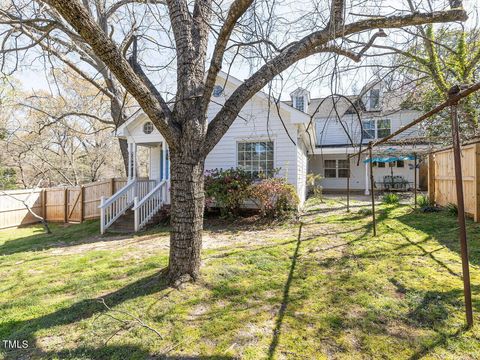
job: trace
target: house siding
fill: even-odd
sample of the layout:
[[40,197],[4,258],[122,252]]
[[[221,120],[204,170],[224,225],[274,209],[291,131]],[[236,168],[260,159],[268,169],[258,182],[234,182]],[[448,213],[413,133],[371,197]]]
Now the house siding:
[[[297,158],[297,146],[293,144],[286,132],[278,115],[275,104],[271,105],[269,114],[267,101],[259,97],[255,97],[247,102],[240,114],[233,123],[222,138],[208,155],[206,159],[205,166],[206,170],[210,169],[221,168],[225,169],[237,167],[237,143],[244,141],[273,141],[274,145],[274,168],[280,168],[279,176],[285,177],[289,183],[297,187],[298,183]],[[297,129],[296,125],[291,124],[290,114],[281,110],[281,115],[288,132],[293,139],[297,139]],[[212,119],[219,110],[225,99],[223,96],[215,99],[215,103],[211,103],[208,110],[208,118]],[[224,90],[227,96],[235,89],[227,85]]]
[[[368,157],[363,155],[359,164],[357,167],[357,157],[350,158],[350,169],[351,173],[350,182],[350,188],[353,190],[365,190],[365,176],[366,168],[368,168],[363,161]],[[324,160],[345,160],[348,156],[337,154],[329,154],[327,155],[315,155],[310,158],[309,165],[309,171],[324,176]],[[393,175],[396,176],[398,175],[403,177],[407,182],[414,183],[414,161],[404,161],[404,168],[393,167]],[[347,178],[323,178],[321,184],[325,190],[345,190],[347,187]],[[386,163],[385,168],[374,167],[373,170],[375,182],[383,182],[385,176],[391,175],[391,169],[388,163]],[[419,172],[417,172],[417,185],[419,180]],[[368,177],[369,175],[369,168],[368,170]]]
[[[341,122],[332,115],[330,118],[315,118],[316,133],[317,135],[316,146],[343,145],[350,144],[351,142],[343,127],[346,129],[349,135],[355,143],[360,142],[361,136],[361,128],[356,115],[347,114],[343,116]],[[408,124],[420,115],[420,112],[409,110],[401,110],[389,114],[377,113],[362,113],[362,121],[368,120],[389,119],[391,122],[391,133]],[[398,140],[414,136],[418,136],[420,128],[417,125],[394,138]],[[371,141],[365,139],[364,143]]]
[[305,201],[307,193],[306,192],[306,179],[308,162],[307,155],[307,151],[306,147],[301,138],[297,140],[298,145],[297,146],[297,191],[301,205]]

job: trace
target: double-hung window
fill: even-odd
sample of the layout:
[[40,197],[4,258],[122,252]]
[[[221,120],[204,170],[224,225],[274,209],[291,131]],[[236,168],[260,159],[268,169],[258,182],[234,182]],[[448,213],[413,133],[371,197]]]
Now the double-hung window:
[[375,120],[366,120],[362,122],[363,128],[363,139],[374,139],[375,137]]
[[257,177],[261,174],[268,176],[272,175],[274,168],[274,149],[273,142],[269,141],[259,141],[257,142],[241,142],[237,143],[237,159],[238,167],[249,173],[254,177]]
[[327,178],[347,178],[349,174],[350,169],[349,166],[349,160],[345,160],[341,159],[342,160],[324,160],[324,177]]
[[341,178],[347,178],[349,175],[349,170],[350,172],[349,165],[349,160],[338,160],[338,177]]
[[390,119],[379,119],[377,120],[365,120],[362,122],[363,130],[363,139],[365,140],[380,139],[390,135],[391,133],[391,123]]
[[301,111],[304,111],[305,107],[305,105],[304,96],[297,96],[295,99],[295,108]]
[[336,160],[324,160],[324,177],[327,178],[335,178],[337,177],[336,172]]
[[380,139],[390,135],[391,133],[391,123],[389,119],[379,119],[381,120],[377,120],[377,138],[379,138]]

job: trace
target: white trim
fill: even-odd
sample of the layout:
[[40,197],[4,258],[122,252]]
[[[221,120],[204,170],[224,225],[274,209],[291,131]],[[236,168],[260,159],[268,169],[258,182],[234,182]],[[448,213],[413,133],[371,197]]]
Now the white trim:
[[277,167],[277,142],[275,137],[267,138],[262,137],[260,138],[254,137],[256,138],[251,138],[244,140],[239,139],[235,139],[234,145],[235,147],[234,155],[235,157],[235,168],[239,168],[238,159],[238,145],[239,143],[243,143],[254,142],[252,143],[261,142],[272,142],[273,144],[273,169],[274,171]]

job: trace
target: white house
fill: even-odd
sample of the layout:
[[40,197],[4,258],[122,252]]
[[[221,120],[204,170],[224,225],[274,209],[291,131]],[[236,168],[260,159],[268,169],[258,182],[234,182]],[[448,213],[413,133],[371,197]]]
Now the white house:
[[[311,99],[308,91],[300,88],[291,93],[291,101],[273,104],[265,93],[259,92],[246,104],[230,128],[206,158],[205,169],[241,167],[252,174],[280,169],[279,174],[296,188],[301,204],[307,197],[306,178],[308,172],[319,173],[324,177],[323,185],[326,190],[341,190],[346,188],[346,179],[350,171],[351,189],[368,189],[367,168],[361,161],[358,167],[355,159],[347,160],[347,155],[356,152],[351,142],[358,143],[362,140],[362,132],[355,108],[359,109],[363,127],[363,143],[383,137],[415,118],[418,113],[408,110],[391,110],[399,104],[389,104],[383,95],[380,85],[373,85],[364,95],[342,98]],[[111,197],[102,201],[102,232],[129,211],[134,213],[135,231],[145,226],[169,199],[169,175],[168,144],[146,116],[142,114],[126,122],[117,129],[116,136],[128,140],[130,164],[127,185]],[[224,102],[241,83],[238,79],[220,72],[207,115],[211,120],[221,108]],[[149,179],[155,181],[145,184],[137,180],[136,171],[137,147],[147,147],[149,151]],[[394,174],[410,180],[413,175],[409,161],[397,161]],[[384,163],[377,163],[376,182],[391,173],[392,168],[384,167]]]
[[[369,142],[384,138],[415,119],[422,114],[418,111],[402,108],[401,104],[402,96],[394,92],[385,92],[380,82],[366,85],[360,95],[344,97],[335,96],[310,100],[303,110],[312,116],[316,131],[315,147],[309,155],[309,161],[308,172],[323,175],[322,185],[325,191],[344,191],[347,187],[347,179],[350,174],[350,189],[364,191],[365,195],[369,193],[369,172],[368,153],[363,153],[359,162],[358,156],[352,157],[348,156],[359,151],[359,143],[365,148]],[[374,148],[373,158],[377,160],[373,162],[375,187],[379,189],[392,187],[391,182],[395,181],[394,188],[413,188],[414,180],[414,154],[427,147],[422,142],[421,132],[418,127],[414,127],[391,140],[397,145],[387,145]],[[305,95],[305,105],[308,97]],[[417,185],[419,180],[417,171]]]

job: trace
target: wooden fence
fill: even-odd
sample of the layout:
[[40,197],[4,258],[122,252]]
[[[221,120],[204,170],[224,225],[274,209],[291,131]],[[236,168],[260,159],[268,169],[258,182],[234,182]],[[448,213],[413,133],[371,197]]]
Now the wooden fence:
[[[38,220],[28,212],[23,202],[28,203],[36,214],[51,222],[71,222],[80,223],[85,220],[99,218],[100,214],[100,210],[98,207],[102,196],[109,197],[121,188],[126,185],[127,180],[122,178],[114,178],[74,187],[15,190],[0,192],[0,229],[39,222]],[[146,179],[139,179],[139,181],[153,181]]]
[[[429,154],[428,175],[428,192],[430,200],[440,206],[444,206],[450,203],[457,204],[456,196],[455,173],[454,168],[453,149],[450,148]],[[462,147],[462,169],[465,211],[469,216],[473,217],[476,222],[480,222],[480,143],[472,143]]]

